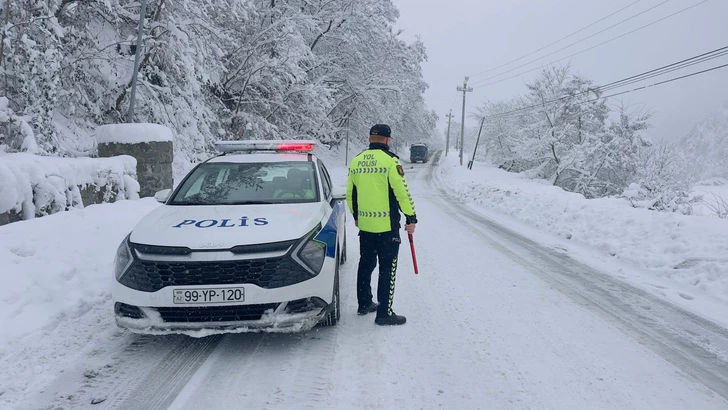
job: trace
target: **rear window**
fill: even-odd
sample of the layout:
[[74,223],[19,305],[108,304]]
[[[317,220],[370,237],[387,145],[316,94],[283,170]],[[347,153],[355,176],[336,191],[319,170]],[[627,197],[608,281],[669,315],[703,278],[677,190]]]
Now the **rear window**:
[[233,205],[319,202],[319,195],[313,162],[297,162],[251,163],[206,163],[199,166],[186,178],[169,203],[171,205]]

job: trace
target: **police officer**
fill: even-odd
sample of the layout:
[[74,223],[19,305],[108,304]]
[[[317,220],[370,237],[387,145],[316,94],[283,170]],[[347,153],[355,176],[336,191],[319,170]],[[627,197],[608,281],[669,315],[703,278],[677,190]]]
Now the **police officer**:
[[[359,230],[360,242],[360,257],[357,282],[358,314],[363,315],[373,312],[377,312],[375,323],[379,325],[403,325],[406,321],[406,317],[393,313],[392,308],[399,247],[401,242],[400,233],[400,209],[406,218],[405,231],[414,233],[417,221],[413,201],[404,178],[404,171],[397,156],[388,150],[391,139],[391,130],[388,125],[378,124],[370,128],[369,149],[354,157],[350,165],[347,187],[347,202]],[[379,303],[374,303],[371,288],[371,275],[377,264],[377,258],[379,263],[379,274],[377,298]]]

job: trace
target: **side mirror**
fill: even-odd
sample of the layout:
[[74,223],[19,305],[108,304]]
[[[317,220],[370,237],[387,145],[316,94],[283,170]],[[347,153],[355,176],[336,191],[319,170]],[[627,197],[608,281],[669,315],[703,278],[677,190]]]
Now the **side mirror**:
[[333,188],[332,186],[332,198],[335,200],[345,200],[346,198],[346,189],[347,188],[343,187],[334,186]]
[[171,195],[172,191],[171,189],[164,189],[166,190],[162,190],[155,193],[154,197],[157,202],[164,203],[168,200]]

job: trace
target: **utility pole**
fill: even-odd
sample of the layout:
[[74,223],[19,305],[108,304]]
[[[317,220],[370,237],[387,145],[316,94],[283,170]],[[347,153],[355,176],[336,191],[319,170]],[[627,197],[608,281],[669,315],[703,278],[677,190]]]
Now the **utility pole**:
[[141,0],[140,13],[138,27],[138,33],[132,81],[132,85],[128,117],[128,123],[134,123],[134,108],[139,65],[142,47],[142,40],[144,28],[144,22],[146,11],[146,0]]
[[470,77],[465,76],[464,82],[462,87],[458,86],[456,91],[463,91],[462,118],[461,126],[460,145],[460,165],[463,166],[463,156],[464,134],[465,108],[466,98],[466,93],[474,91],[472,87],[467,87],[467,83]]
[[347,123],[346,142],[346,146],[345,165],[348,166],[349,164],[348,158],[349,148],[349,118],[347,118],[346,123]]
[[468,164],[468,169],[472,170],[472,165],[473,167],[475,157],[479,143],[480,138],[485,119],[485,115],[482,119],[478,135],[474,149],[474,150],[471,161]]
[[449,148],[450,142],[449,144],[450,136],[450,131],[451,121],[453,117],[452,112],[452,110],[450,110],[450,113],[446,116],[448,119],[447,135],[446,140],[446,157],[448,154]]

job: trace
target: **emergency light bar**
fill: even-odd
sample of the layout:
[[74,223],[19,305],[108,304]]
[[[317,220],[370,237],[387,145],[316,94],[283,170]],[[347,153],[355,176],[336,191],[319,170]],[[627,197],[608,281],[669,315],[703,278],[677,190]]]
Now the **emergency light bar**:
[[313,151],[317,142],[310,140],[288,140],[274,141],[252,140],[250,141],[216,141],[215,148],[219,151],[225,153],[245,151],[245,152],[256,151],[285,151],[308,152]]

